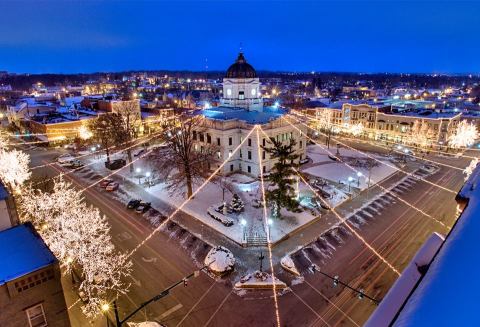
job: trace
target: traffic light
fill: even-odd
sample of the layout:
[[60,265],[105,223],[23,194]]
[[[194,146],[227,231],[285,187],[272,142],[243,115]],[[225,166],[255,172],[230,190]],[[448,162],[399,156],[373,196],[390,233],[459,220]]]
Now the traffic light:
[[364,298],[364,290],[362,289],[359,290],[358,298],[361,300]]
[[339,280],[339,276],[335,275],[337,276],[334,276],[333,281],[333,287],[334,287],[338,286]]

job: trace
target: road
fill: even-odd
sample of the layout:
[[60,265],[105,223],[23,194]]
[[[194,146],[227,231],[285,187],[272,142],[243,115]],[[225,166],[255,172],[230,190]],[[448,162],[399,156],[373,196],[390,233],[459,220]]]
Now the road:
[[[216,280],[203,272],[199,277],[190,281],[187,287],[176,288],[170,295],[151,305],[137,314],[134,320],[139,321],[147,319],[160,321],[168,326],[273,326],[276,320],[272,291],[243,292],[240,296],[232,291],[231,283],[236,277]],[[203,241],[189,239],[183,244],[179,235],[167,230],[158,233],[131,257],[134,264],[130,291],[119,299],[120,315],[124,316],[138,305],[198,268],[205,254]],[[303,283],[292,285],[290,291],[278,297],[281,326],[361,326],[376,307],[366,300],[358,300],[351,292],[338,287],[332,287],[331,281],[320,275],[309,272],[306,264],[300,267],[305,279]],[[357,232],[389,262],[401,272],[427,237],[434,231],[445,233],[446,229],[399,200],[385,208]],[[331,275],[336,275],[353,286],[365,289],[366,293],[381,300],[397,276],[361,242],[354,235],[347,235],[343,244],[335,244],[336,249],[327,259],[312,251],[309,256],[310,262],[315,263]],[[98,187],[91,187],[85,193],[86,201],[99,209],[107,218],[111,226],[112,237],[116,246],[123,251],[131,250],[153,231],[145,220],[126,208]],[[449,225],[453,223],[456,212],[456,205],[453,194],[425,182],[418,182],[412,189],[401,195],[406,201]],[[463,185],[463,176],[458,170],[442,167],[439,172],[427,179],[456,191]],[[51,162],[61,149],[53,151],[32,150],[32,166]],[[57,175],[62,169],[54,164],[34,170],[33,180]],[[78,304],[70,309],[72,326],[84,326],[89,323],[81,315]],[[65,177],[80,189],[87,186],[86,182],[73,173]],[[275,264],[275,271],[278,277],[290,283],[294,279]],[[432,160],[444,160],[466,166],[467,161],[463,159],[446,159],[431,156]],[[75,304],[75,295],[66,286],[67,302]],[[104,325],[104,320],[96,320],[93,325]],[[252,263],[257,252],[252,251]],[[186,246],[189,250],[184,250],[181,246]],[[364,144],[368,150],[373,148]]]

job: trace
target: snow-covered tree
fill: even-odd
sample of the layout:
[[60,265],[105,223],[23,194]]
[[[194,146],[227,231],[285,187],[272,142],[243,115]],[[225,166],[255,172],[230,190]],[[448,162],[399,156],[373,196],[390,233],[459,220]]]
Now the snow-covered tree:
[[467,166],[463,172],[466,176],[465,177],[465,181],[468,180],[468,179],[473,172],[476,167],[478,163],[478,158],[473,158],[475,159],[472,159],[469,165],[470,166]]
[[462,120],[457,126],[456,130],[453,134],[449,136],[448,141],[448,146],[455,148],[461,148],[471,146],[479,136],[476,126],[472,123],[468,123],[466,120]]
[[76,190],[66,181],[56,181],[52,193],[46,193],[35,190],[30,190],[24,193],[21,201],[22,219],[31,221],[54,254],[59,260],[65,273],[74,268],[82,280],[79,289],[88,299],[88,303],[81,308],[88,317],[96,316],[100,311],[100,305],[105,301],[127,292],[129,285],[125,280],[131,272],[132,263],[128,259],[126,254],[118,252],[115,248],[110,236],[110,228],[105,218],[98,210],[85,204],[81,192]]
[[316,115],[316,124],[318,129],[324,131],[328,131],[332,126],[332,110],[328,109],[324,109],[322,110],[317,112]]
[[6,150],[8,145],[8,140],[6,136],[0,133],[0,151]]
[[19,193],[24,182],[30,178],[31,174],[29,168],[30,156],[24,152],[14,149],[9,151],[2,149],[0,152],[0,180],[6,185],[10,192],[15,193]]
[[412,126],[408,137],[408,141],[410,144],[414,144],[420,147],[425,147],[429,146],[434,135],[434,133],[427,123],[419,120],[416,120]]
[[362,134],[364,130],[364,127],[362,123],[360,122],[352,124],[350,124],[348,123],[344,125],[345,131],[345,132],[354,136],[358,136]]

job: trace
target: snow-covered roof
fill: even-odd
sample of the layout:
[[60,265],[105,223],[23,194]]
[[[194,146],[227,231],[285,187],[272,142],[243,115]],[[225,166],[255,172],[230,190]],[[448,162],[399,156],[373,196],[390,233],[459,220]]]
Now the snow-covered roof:
[[398,317],[394,326],[480,326],[480,317],[478,313],[478,297],[480,293],[480,262],[478,252],[478,248],[480,225],[480,189],[477,185],[480,181],[480,165],[478,165],[457,196],[457,200],[466,201],[467,205],[446,239],[444,244],[431,264],[427,272],[411,296]]
[[279,118],[287,112],[285,109],[280,108],[272,106],[273,107],[264,107],[262,111],[247,110],[243,108],[231,107],[220,106],[207,109],[196,111],[196,114],[201,114],[208,118],[216,120],[237,120],[244,121],[249,124],[265,124],[271,121]]
[[41,238],[36,232],[31,224],[27,224],[19,225],[0,232],[0,285],[50,265],[58,260],[55,257]]

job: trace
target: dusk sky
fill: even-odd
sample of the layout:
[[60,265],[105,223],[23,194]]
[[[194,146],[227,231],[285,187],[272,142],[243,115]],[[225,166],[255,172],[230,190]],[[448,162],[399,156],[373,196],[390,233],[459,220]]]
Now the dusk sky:
[[234,61],[241,42],[247,59],[257,70],[293,71],[411,72],[480,73],[480,1],[461,2],[457,1],[334,1],[149,1],[2,1],[0,3],[0,70],[35,73],[52,72],[64,73],[81,72],[166,69],[171,70],[204,70],[208,58],[208,70],[224,70]]

